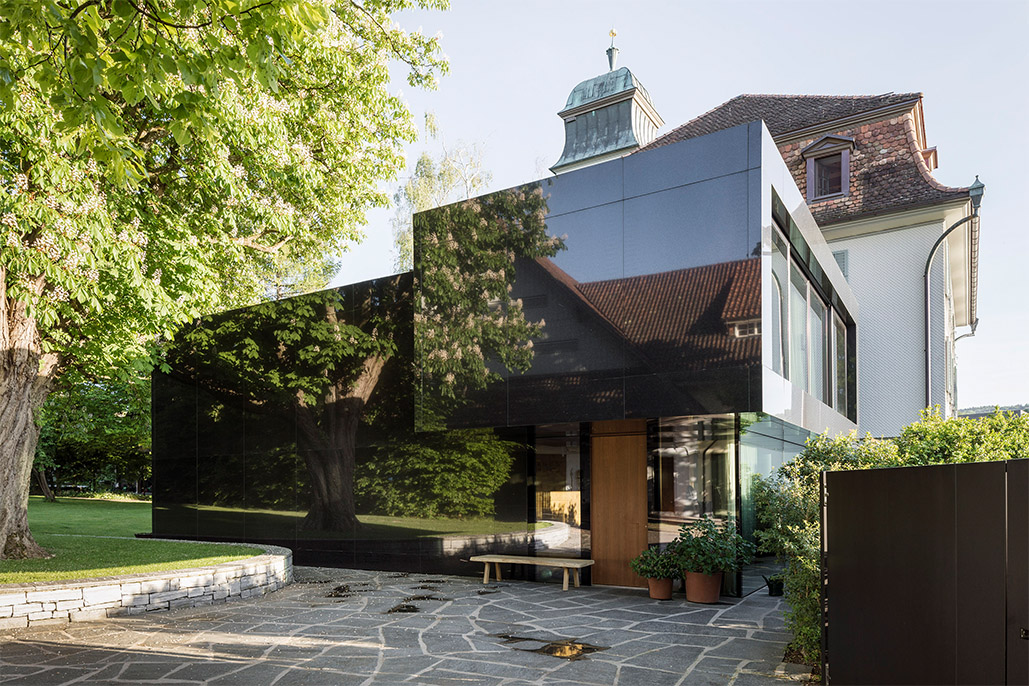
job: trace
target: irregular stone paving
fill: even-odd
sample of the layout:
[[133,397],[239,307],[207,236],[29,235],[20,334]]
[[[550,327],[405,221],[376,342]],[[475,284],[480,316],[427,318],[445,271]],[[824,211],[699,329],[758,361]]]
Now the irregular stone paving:
[[[789,635],[783,631],[781,600],[757,592],[739,601],[702,605],[688,603],[680,596],[671,601],[652,601],[643,590],[584,587],[563,592],[559,585],[515,581],[489,584],[465,577],[296,567],[296,583],[271,595],[228,604],[73,625],[0,632],[0,683],[46,685],[81,683],[133,684],[346,685],[402,684],[512,686],[521,684],[726,685],[784,684],[775,675]],[[573,661],[534,651],[556,642],[560,651],[569,639],[603,648]],[[415,606],[418,612],[387,612],[399,605]]]

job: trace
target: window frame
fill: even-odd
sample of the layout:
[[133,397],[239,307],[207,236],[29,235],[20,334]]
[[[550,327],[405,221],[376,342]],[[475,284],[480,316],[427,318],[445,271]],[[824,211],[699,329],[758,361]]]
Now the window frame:
[[[778,242],[785,247],[788,283],[784,289],[787,297],[769,304],[773,307],[781,307],[782,367],[781,376],[827,406],[847,417],[846,407],[841,411],[837,406],[837,382],[838,376],[836,328],[835,321],[842,323],[846,333],[846,324],[838,309],[823,298],[800,261],[796,250],[776,221],[772,224],[773,236],[772,252],[778,250],[774,244]],[[803,299],[803,341],[795,341],[794,322],[794,288],[798,297],[796,305],[800,307],[800,295]],[[818,355],[814,348],[813,327],[819,327],[821,335],[821,388],[816,390],[815,385],[818,375],[814,373]],[[816,300],[824,314],[820,326],[813,315],[813,304]],[[794,360],[794,344],[801,345],[801,358]],[[793,378],[798,374],[805,376],[802,380]],[[778,290],[773,286],[780,285],[773,281],[772,291]],[[804,285],[803,292],[799,287],[801,281]],[[773,364],[769,367],[776,372]]]
[[[845,149],[832,151],[806,158],[807,184],[807,202],[816,202],[849,196],[850,158],[850,149]],[[840,191],[824,194],[818,194],[819,182],[818,175],[819,165],[815,162],[836,156],[840,157]]]
[[[841,198],[849,196],[850,192],[850,162],[851,152],[854,148],[854,139],[846,137],[833,135],[827,135],[815,141],[801,150],[801,157],[806,161],[806,197],[808,203]],[[818,178],[816,161],[839,155],[840,159],[840,191],[826,194],[818,194]]]

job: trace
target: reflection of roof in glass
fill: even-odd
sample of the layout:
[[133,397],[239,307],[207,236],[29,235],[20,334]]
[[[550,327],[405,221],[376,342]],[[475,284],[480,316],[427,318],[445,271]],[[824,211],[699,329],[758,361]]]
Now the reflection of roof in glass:
[[657,369],[671,365],[689,368],[708,368],[722,364],[752,363],[759,360],[760,345],[758,337],[741,338],[733,335],[730,323],[760,318],[760,259],[754,258],[646,275],[584,283],[577,282],[547,258],[535,261],[547,272],[629,342]]

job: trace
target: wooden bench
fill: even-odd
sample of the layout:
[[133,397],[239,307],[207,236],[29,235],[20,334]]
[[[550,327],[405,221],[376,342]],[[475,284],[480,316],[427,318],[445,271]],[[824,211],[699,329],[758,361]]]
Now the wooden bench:
[[483,562],[485,566],[483,578],[483,583],[488,585],[490,578],[490,563],[494,564],[496,580],[502,581],[500,563],[515,564],[525,564],[541,566],[563,568],[563,590],[567,591],[569,586],[569,568],[574,572],[574,587],[580,587],[580,570],[594,564],[594,560],[550,557],[538,557],[511,555],[488,554],[469,557],[470,562]]

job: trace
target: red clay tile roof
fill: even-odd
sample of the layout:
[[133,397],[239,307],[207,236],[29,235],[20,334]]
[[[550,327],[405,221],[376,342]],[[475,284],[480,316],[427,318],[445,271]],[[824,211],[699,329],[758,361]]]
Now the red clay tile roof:
[[884,108],[909,102],[913,105],[922,97],[920,93],[887,94],[872,96],[781,95],[771,94],[742,94],[724,103],[661,136],[640,150],[645,150],[704,135],[756,120],[764,120],[773,137],[778,138],[788,133],[821,124]]
[[874,96],[756,95],[740,95],[660,137],[640,151],[646,150],[704,135],[756,120],[764,120],[774,138],[799,188],[804,189],[806,184],[806,164],[799,151],[829,131],[855,140],[855,148],[850,158],[850,192],[846,196],[810,203],[809,207],[817,223],[823,227],[840,222],[937,204],[967,197],[967,188],[948,188],[933,179],[919,148],[912,111],[920,105],[921,93],[889,94]]

